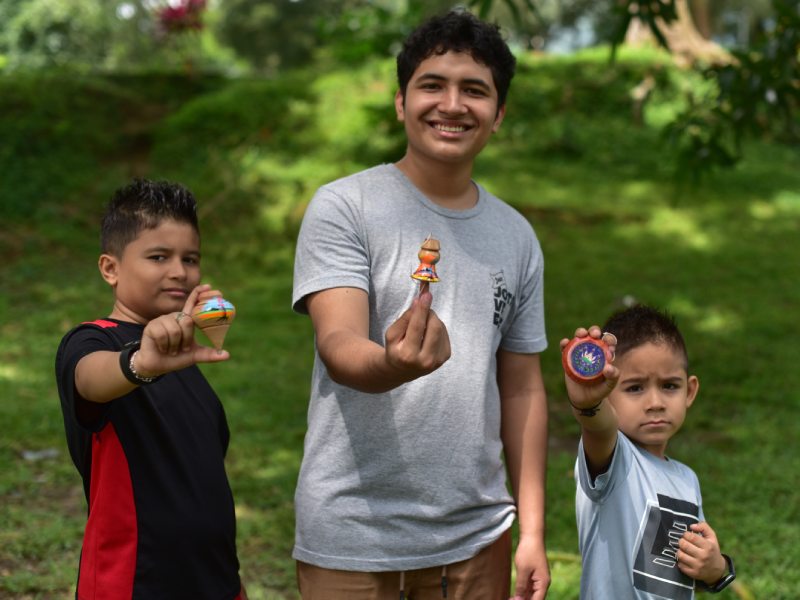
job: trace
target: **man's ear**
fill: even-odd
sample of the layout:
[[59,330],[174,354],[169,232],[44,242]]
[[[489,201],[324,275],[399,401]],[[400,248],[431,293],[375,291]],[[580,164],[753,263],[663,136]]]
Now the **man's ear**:
[[103,278],[110,286],[114,287],[117,285],[119,273],[119,260],[115,255],[105,253],[100,255],[98,262],[98,267]]
[[492,127],[492,133],[495,133],[499,128],[501,124],[504,119],[506,108],[505,103],[498,108],[496,119]]
[[688,377],[687,384],[687,399],[686,404],[687,408],[692,405],[696,397],[699,390],[699,379],[693,375]]
[[404,123],[404,95],[400,89],[398,89],[395,95],[395,105],[397,120]]

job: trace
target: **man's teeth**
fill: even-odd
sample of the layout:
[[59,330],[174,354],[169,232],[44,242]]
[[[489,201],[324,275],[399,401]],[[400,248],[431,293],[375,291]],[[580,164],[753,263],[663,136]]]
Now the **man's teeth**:
[[457,126],[451,126],[440,124],[435,124],[434,127],[438,130],[446,132],[452,132],[454,133],[466,131],[466,127],[461,125]]

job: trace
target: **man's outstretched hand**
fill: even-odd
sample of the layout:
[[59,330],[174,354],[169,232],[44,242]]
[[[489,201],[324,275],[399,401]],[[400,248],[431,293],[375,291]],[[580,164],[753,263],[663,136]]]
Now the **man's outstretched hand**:
[[448,360],[451,354],[450,340],[446,327],[431,308],[432,298],[431,292],[425,289],[414,299],[411,307],[402,314],[387,330],[385,336],[386,363],[406,382],[433,372]]

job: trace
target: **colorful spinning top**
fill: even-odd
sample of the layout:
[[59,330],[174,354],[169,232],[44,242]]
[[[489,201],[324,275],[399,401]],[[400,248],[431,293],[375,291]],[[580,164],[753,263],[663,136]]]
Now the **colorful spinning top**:
[[438,282],[439,280],[435,270],[435,264],[440,260],[440,242],[429,235],[422,244],[418,254],[420,264],[411,277],[422,282]]
[[580,384],[590,385],[603,380],[603,369],[606,363],[606,352],[608,348],[607,344],[601,340],[589,337],[573,338],[562,351],[562,362],[564,370],[569,377]]
[[218,295],[213,295],[203,291],[199,296],[197,303],[192,313],[192,318],[195,324],[209,339],[216,350],[222,351],[223,343],[231,323],[235,317],[236,311],[232,304]]

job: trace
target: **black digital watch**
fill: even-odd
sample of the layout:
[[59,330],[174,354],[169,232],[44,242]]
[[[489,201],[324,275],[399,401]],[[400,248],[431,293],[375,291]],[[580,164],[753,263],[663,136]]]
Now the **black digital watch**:
[[722,555],[726,562],[729,572],[716,582],[710,585],[701,581],[697,581],[699,589],[713,593],[717,593],[723,590],[732,582],[733,582],[736,576],[736,572],[732,558],[726,554],[722,554]]

